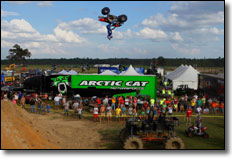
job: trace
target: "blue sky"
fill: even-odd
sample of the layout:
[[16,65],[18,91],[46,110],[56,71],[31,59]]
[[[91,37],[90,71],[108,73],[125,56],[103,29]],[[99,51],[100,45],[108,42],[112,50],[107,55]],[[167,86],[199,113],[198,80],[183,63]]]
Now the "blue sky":
[[[224,2],[197,1],[193,2],[181,1],[177,2],[173,1],[153,1],[134,1],[136,2],[128,1],[102,1],[84,2],[72,1],[14,1],[16,2],[1,1],[1,59],[5,59],[8,54],[8,50],[15,44],[19,44],[23,48],[28,48],[32,54],[32,58],[73,58],[77,57],[81,58],[85,57],[94,58],[156,58],[160,56],[168,58],[211,58],[224,57]],[[111,8],[111,14],[117,15],[124,14],[128,15],[128,20],[122,27],[118,28],[113,31],[113,39],[109,41],[106,37],[107,36],[106,23],[98,22],[98,16],[101,15],[101,9],[106,6]]]

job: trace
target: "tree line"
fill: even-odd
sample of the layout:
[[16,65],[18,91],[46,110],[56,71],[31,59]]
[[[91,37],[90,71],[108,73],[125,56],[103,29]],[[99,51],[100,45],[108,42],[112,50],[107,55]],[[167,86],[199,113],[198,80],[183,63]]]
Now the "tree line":
[[[63,58],[57,59],[28,59],[24,61],[23,62],[24,65],[71,65],[75,66],[88,65],[103,64],[118,65],[116,64],[125,65],[130,65],[130,64],[134,65],[147,66],[153,65],[160,66],[178,66],[182,64],[187,65],[191,65],[199,67],[224,67],[224,58],[208,59],[197,59],[177,58],[166,58],[160,57],[158,58],[146,59],[116,58],[101,59],[95,58],[96,59],[90,58],[77,58],[67,59]],[[1,60],[1,64],[4,65],[8,65],[14,63],[14,61],[10,60]]]
[[30,59],[31,55],[32,55],[30,51],[28,49],[24,49],[19,46],[21,45],[15,44],[12,49],[9,49],[9,54],[6,58],[8,59],[4,60],[1,60],[1,64],[6,65],[13,64],[34,65],[64,65],[81,66],[85,65],[92,66],[96,64],[102,64],[119,65],[123,66],[123,65],[127,66],[131,64],[135,66],[151,66],[155,67],[160,66],[164,67],[165,66],[178,66],[182,64],[187,65],[191,65],[195,67],[224,67],[224,58],[219,57],[219,58],[190,59],[186,58],[165,58],[161,56],[156,58],[144,59],[119,58],[97,59],[99,58],[74,58],[68,59],[64,58],[56,59]]

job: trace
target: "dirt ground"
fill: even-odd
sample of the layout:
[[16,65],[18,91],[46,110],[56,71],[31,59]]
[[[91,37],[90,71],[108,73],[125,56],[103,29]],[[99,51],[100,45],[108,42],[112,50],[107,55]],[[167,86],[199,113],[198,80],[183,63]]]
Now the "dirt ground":
[[46,115],[36,114],[29,113],[20,107],[10,101],[1,101],[1,148],[4,149],[99,149],[101,141],[101,135],[97,132],[101,129],[107,128],[107,126],[94,122],[87,120],[81,120],[70,118],[65,118],[59,114],[51,113]]

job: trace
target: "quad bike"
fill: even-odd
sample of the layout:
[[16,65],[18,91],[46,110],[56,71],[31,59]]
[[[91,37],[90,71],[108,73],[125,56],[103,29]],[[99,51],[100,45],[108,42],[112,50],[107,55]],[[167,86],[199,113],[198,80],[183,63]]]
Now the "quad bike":
[[108,13],[110,13],[110,9],[108,7],[104,7],[101,12],[102,12],[103,15],[107,15],[106,17],[102,16],[97,17],[99,18],[99,21],[108,23],[112,23],[112,21],[115,21],[114,25],[112,26],[117,27],[123,26],[122,25],[123,23],[127,21],[127,16],[123,14],[118,16],[112,15]]
[[185,134],[186,133],[188,137],[199,136],[203,136],[205,138],[209,138],[208,132],[207,134],[205,131],[207,129],[209,128],[207,127],[200,127],[201,129],[200,131],[199,128],[193,124],[194,125],[192,125],[185,130]]
[[142,121],[138,118],[130,118],[126,123],[126,127],[121,130],[120,135],[120,140],[124,145],[124,149],[143,149],[143,141],[149,141],[163,142],[165,146],[165,149],[184,149],[184,144],[181,138],[175,136],[174,127],[175,126],[179,124],[179,120],[175,117],[168,117],[170,118],[163,117],[159,117],[159,119],[157,120],[150,119]]

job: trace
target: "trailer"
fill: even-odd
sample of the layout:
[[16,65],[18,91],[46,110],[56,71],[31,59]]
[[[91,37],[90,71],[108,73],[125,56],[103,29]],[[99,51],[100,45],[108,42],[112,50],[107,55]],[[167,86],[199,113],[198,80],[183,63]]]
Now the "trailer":
[[110,96],[116,96],[120,95],[125,96],[129,95],[133,96],[140,95],[148,95],[152,98],[156,98],[156,76],[152,75],[131,76],[115,75],[107,75],[89,74],[69,75],[65,75],[55,74],[57,75],[43,76],[38,76],[27,79],[24,83],[24,89],[33,89],[42,92],[52,92],[54,95],[61,92],[62,93],[70,96],[71,95],[79,94],[82,96],[94,96],[103,97],[107,95]]

